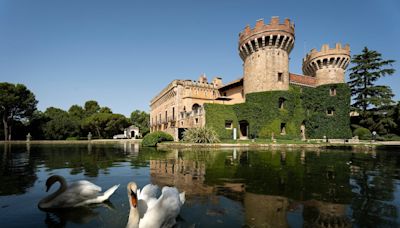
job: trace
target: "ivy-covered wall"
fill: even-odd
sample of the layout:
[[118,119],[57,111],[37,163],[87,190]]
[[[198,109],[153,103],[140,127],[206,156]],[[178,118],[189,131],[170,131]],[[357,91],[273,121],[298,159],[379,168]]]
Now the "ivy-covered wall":
[[[208,127],[213,128],[217,133],[221,139],[232,139],[233,135],[233,128],[239,129],[238,128],[238,123],[236,114],[233,109],[233,105],[211,104],[206,103],[205,105],[204,103],[204,107],[206,114],[206,125],[204,126]],[[226,129],[225,126],[225,121],[232,121],[232,128],[230,129]]]
[[[350,138],[351,136],[349,113],[350,101],[350,90],[347,84],[333,84],[320,86],[316,88],[310,88],[295,86],[291,86],[288,91],[272,91],[247,94],[245,103],[233,105],[209,104],[205,104],[206,118],[206,127],[210,127],[214,128],[222,139],[232,139],[232,129],[225,129],[225,120],[233,121],[233,128],[237,128],[239,133],[239,123],[247,120],[249,128],[249,138],[271,138],[272,132],[275,138],[280,138],[301,139],[301,124],[305,125],[307,138],[323,138],[323,136],[330,138]],[[330,88],[335,88],[336,96],[331,96]],[[281,135],[282,127],[283,123],[285,126],[285,134]],[[332,115],[328,115],[327,110],[331,110]]]
[[[304,118],[304,112],[301,101],[300,92],[300,88],[296,87],[292,87],[287,91],[275,91],[252,93],[247,95],[245,103],[235,105],[233,108],[236,113],[238,121],[246,120],[249,124],[249,137],[264,138],[271,138],[272,131],[275,138],[300,138],[300,126]],[[281,124],[285,122],[285,135],[281,137]],[[283,106],[281,109],[279,103],[280,99],[283,100]]]
[[[306,111],[306,127],[307,137],[312,138],[323,138],[324,135],[328,138],[351,138],[352,136],[350,125],[350,119],[349,115],[350,111],[350,89],[348,85],[343,83],[335,84],[323,85],[316,88],[303,88],[303,105]],[[330,89],[335,88],[335,96],[330,96]],[[327,115],[328,109],[333,110],[333,115]]]

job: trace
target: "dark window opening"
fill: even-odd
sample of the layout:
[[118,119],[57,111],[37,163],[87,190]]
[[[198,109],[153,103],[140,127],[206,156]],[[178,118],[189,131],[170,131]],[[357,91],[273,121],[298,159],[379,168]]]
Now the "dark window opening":
[[334,109],[332,108],[328,108],[327,111],[327,115],[329,116],[333,116],[334,114]]
[[226,120],[225,123],[225,128],[228,129],[232,129],[232,122],[234,121],[230,120]]
[[283,109],[284,108],[285,98],[281,98],[283,97],[279,98],[278,107],[279,109]]
[[330,96],[336,96],[336,88],[335,87],[331,87],[330,90]]
[[286,133],[286,123],[281,123],[280,129],[280,133],[281,135],[285,135]]
[[173,106],[172,111],[172,120],[175,120],[175,108]]
[[283,73],[282,72],[278,72],[278,81],[282,82],[283,80]]
[[198,124],[199,120],[198,118],[195,118],[195,123]]
[[225,92],[224,91],[223,96],[227,96],[227,93]]

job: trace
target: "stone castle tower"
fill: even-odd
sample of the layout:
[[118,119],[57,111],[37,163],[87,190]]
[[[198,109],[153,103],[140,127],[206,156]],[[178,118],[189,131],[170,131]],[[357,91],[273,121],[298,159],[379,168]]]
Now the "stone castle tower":
[[343,47],[338,42],[334,48],[330,48],[328,44],[324,44],[319,52],[315,49],[313,49],[306,56],[303,60],[303,67],[302,65],[303,74],[311,76],[316,78],[316,86],[335,83],[343,83],[346,81],[344,79],[345,71],[350,61],[350,48],[348,44]]
[[294,45],[295,36],[294,35],[294,25],[289,19],[285,19],[283,24],[280,24],[279,17],[272,17],[272,18],[269,24],[264,24],[264,20],[258,20],[254,28],[252,30],[248,25],[239,35],[239,54],[244,62],[243,67],[243,89],[244,95],[255,92],[282,90],[289,90],[289,55]]

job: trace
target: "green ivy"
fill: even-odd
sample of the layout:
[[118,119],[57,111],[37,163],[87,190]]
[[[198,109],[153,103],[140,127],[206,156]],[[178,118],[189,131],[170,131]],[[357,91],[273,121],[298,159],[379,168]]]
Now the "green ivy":
[[[206,112],[206,127],[214,129],[220,138],[221,139],[232,139],[233,133],[233,128],[238,128],[238,124],[237,117],[231,105],[211,104],[208,103],[203,105]],[[232,121],[232,129],[226,129],[225,126],[225,121]]]
[[[259,138],[271,138],[273,132],[275,138],[300,138],[300,126],[304,118],[304,111],[302,107],[300,88],[296,87],[292,87],[287,91],[272,91],[247,94],[245,103],[239,104],[234,106],[234,109],[238,117],[238,121],[247,120],[249,124],[249,136]],[[281,136],[281,123],[285,123],[286,135]],[[280,98],[284,100],[282,109],[279,106],[279,102]]]
[[[288,91],[272,91],[247,94],[245,103],[232,105],[210,104],[205,104],[206,116],[206,126],[214,128],[222,139],[232,138],[232,129],[225,129],[225,121],[229,120],[233,121],[233,128],[239,129],[239,122],[243,121],[247,121],[249,125],[249,137],[264,138],[271,138],[272,134],[278,139],[297,139],[301,138],[300,126],[304,123],[306,128],[306,134],[307,138],[323,138],[323,136],[330,138],[351,138],[349,114],[350,100],[350,91],[347,84],[333,84],[331,85],[326,85],[315,88],[308,88],[296,86],[291,86]],[[336,96],[330,96],[330,88],[335,86],[336,92]],[[281,135],[281,124],[285,123],[285,135]],[[327,115],[327,109],[333,109],[335,113],[331,116]],[[280,98],[284,100],[282,108],[279,103]]]
[[[308,138],[323,138],[324,135],[328,138],[351,138],[352,135],[350,127],[350,119],[349,115],[350,111],[350,89],[348,85],[343,83],[339,84],[322,85],[316,88],[303,88],[303,104],[306,111],[306,130]],[[336,96],[330,96],[330,89],[334,87],[336,90]],[[333,115],[331,116],[327,115],[327,109],[333,109]]]

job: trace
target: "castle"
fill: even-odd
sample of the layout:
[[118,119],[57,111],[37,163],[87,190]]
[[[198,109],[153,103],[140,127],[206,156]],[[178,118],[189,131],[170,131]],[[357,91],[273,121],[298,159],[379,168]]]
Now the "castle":
[[287,18],[281,24],[278,17],[273,17],[268,25],[262,20],[258,20],[254,28],[247,26],[239,35],[239,55],[243,62],[243,77],[224,85],[221,78],[215,76],[209,83],[205,75],[201,75],[197,81],[187,80],[174,80],[156,96],[150,102],[150,124],[151,132],[158,131],[164,131],[174,136],[175,140],[180,139],[185,129],[205,126],[214,128],[219,134],[221,138],[232,138],[232,134],[236,133],[238,138],[244,138],[254,137],[267,138],[272,136],[298,138],[347,138],[351,136],[349,117],[350,91],[345,81],[345,70],[350,61],[350,50],[349,45],[342,46],[339,42],[332,48],[325,44],[320,51],[313,49],[304,57],[302,67],[303,75],[294,74],[289,72],[289,56],[295,42],[295,25]]

